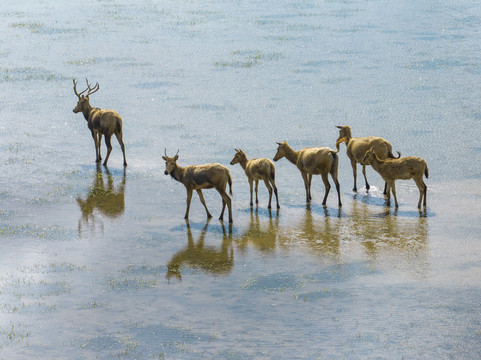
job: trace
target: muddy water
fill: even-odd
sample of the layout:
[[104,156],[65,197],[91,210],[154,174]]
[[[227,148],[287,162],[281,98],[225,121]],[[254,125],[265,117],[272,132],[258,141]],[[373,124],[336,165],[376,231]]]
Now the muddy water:
[[[478,358],[481,354],[481,219],[480,118],[480,6],[474,1],[405,4],[397,1],[163,1],[86,1],[75,5],[62,1],[1,2],[0,9],[0,328],[0,358],[97,358],[234,359],[261,358],[311,359],[368,358]],[[371,191],[352,194],[352,171],[343,145],[340,154],[339,175],[343,208],[338,210],[334,188],[324,209],[321,205],[324,190],[320,178],[313,179],[313,203],[307,208],[301,176],[285,158],[276,163],[281,211],[267,211],[267,190],[259,185],[260,205],[250,211],[248,184],[240,165],[228,166],[236,147],[244,149],[248,157],[274,157],[277,141],[287,140],[295,149],[310,146],[334,146],[337,135],[336,125],[351,125],[354,136],[378,135],[389,139],[396,151],[425,158],[429,166],[428,208],[420,213],[416,207],[418,195],[414,182],[398,182],[399,210],[384,205],[381,178],[368,168]],[[204,209],[194,194],[189,224],[183,220],[185,197],[183,186],[164,174],[163,149],[171,155],[179,150],[179,165],[219,162],[229,167],[234,180],[233,226],[218,221],[222,200],[212,189],[204,193],[214,219],[206,222]],[[120,148],[115,141],[108,169],[96,166],[93,143],[84,119],[71,111],[77,103],[72,88],[73,77],[100,83],[100,91],[90,97],[93,106],[116,109],[123,117],[128,166],[124,172]]]

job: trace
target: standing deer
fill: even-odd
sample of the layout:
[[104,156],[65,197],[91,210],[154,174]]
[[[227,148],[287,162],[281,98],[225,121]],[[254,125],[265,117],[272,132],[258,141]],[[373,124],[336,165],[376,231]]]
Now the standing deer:
[[[73,78],[74,92],[79,99],[77,105],[73,110],[74,113],[82,112],[88,123],[88,127],[90,130],[95,143],[96,157],[96,162],[100,163],[102,159],[100,150],[102,135],[104,135],[107,148],[107,155],[103,164],[106,167],[112,149],[111,142],[111,137],[114,133],[122,149],[124,162],[123,164],[125,168],[127,165],[125,154],[125,147],[122,138],[122,120],[120,116],[116,111],[107,109],[93,108],[92,107],[89,102],[89,96],[99,90],[99,86],[98,82],[92,89],[90,86],[86,78],[87,87],[88,88],[78,94],[76,87],[77,83]],[[83,95],[86,91],[87,95]]]
[[[351,128],[348,126],[336,126],[339,130],[339,136],[336,143],[337,150],[339,147],[339,143],[346,142],[346,153],[350,160],[353,171],[354,183],[353,191],[357,193],[357,163],[361,163],[362,160],[365,154],[369,149],[373,148],[377,156],[381,159],[396,158],[392,152],[392,145],[384,139],[380,137],[351,137]],[[362,164],[362,171],[365,181],[366,189],[369,190],[370,186],[367,180],[366,173],[365,164]],[[386,185],[385,183],[384,194],[386,194]],[[398,159],[402,155],[398,152]]]
[[244,170],[249,182],[250,188],[250,206],[253,207],[253,184],[255,180],[256,206],[258,203],[258,188],[259,180],[263,180],[269,192],[269,196],[268,209],[271,209],[272,192],[275,193],[277,204],[277,209],[281,208],[280,207],[278,199],[278,192],[275,183],[275,166],[273,162],[266,158],[248,160],[246,155],[241,149],[235,149],[236,153],[230,164],[232,165],[239,163]]
[[390,205],[390,192],[392,192],[395,202],[395,207],[398,208],[398,204],[395,187],[395,180],[406,180],[413,179],[418,187],[420,194],[418,204],[418,208],[421,209],[421,201],[426,208],[426,203],[427,187],[423,180],[423,174],[427,179],[429,175],[428,167],[426,161],[422,158],[413,156],[396,159],[390,159],[382,160],[376,155],[374,148],[370,148],[365,154],[362,160],[362,164],[371,165],[381,176],[387,185],[387,190],[386,194],[387,200],[387,205]]
[[309,205],[311,198],[311,182],[313,174],[321,174],[323,182],[325,186],[325,193],[322,205],[326,206],[327,199],[331,186],[328,179],[328,174],[330,174],[335,184],[338,195],[338,207],[342,206],[340,194],[340,186],[337,178],[339,158],[337,154],[339,150],[335,151],[327,147],[306,148],[295,152],[286,142],[281,143],[277,142],[278,148],[273,161],[277,161],[282,158],[285,157],[292,163],[296,165],[300,171],[303,178],[306,192],[306,201]]
[[185,186],[187,193],[187,206],[184,218],[188,219],[189,212],[193,191],[196,190],[201,201],[206,211],[208,219],[212,217],[207,207],[203,196],[202,189],[209,189],[214,188],[218,191],[222,198],[222,211],[218,220],[223,220],[224,211],[227,204],[229,213],[229,222],[233,223],[232,215],[231,198],[227,195],[226,190],[227,184],[229,184],[230,194],[232,197],[232,179],[228,169],[223,165],[216,163],[183,167],[178,166],[176,162],[178,159],[178,153],[173,157],[168,157],[165,149],[165,156],[162,157],[166,165],[165,175],[169,175],[176,180]]

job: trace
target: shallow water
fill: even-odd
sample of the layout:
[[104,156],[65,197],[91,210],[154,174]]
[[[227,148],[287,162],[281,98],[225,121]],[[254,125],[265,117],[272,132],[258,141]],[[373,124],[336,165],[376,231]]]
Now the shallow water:
[[[481,6],[473,1],[412,3],[388,1],[163,1],[85,1],[77,5],[53,1],[0,4],[0,199],[0,358],[80,359],[89,358],[242,359],[253,358],[319,359],[360,358],[478,358],[481,354],[481,215],[480,120]],[[334,146],[338,133],[335,125],[351,125],[354,136],[385,136],[404,155],[422,156],[429,164],[428,207],[423,213],[417,210],[418,191],[413,181],[398,181],[399,210],[384,205],[381,179],[370,167],[367,172],[372,188],[352,194],[352,171],[343,145],[340,154],[339,176],[343,208],[338,210],[335,189],[331,189],[326,209],[321,206],[324,190],[319,176],[312,181],[313,203],[307,208],[301,174],[285,159],[276,162],[281,211],[267,211],[267,190],[259,184],[260,206],[249,209],[249,186],[240,165],[228,166],[236,148],[243,148],[249,157],[274,157],[277,141],[287,140],[295,149],[311,146]],[[234,180],[233,225],[217,221],[222,201],[214,190],[203,192],[214,218],[208,222],[197,195],[193,196],[189,222],[184,221],[185,189],[164,173],[164,148],[170,156],[179,150],[179,165],[218,162],[228,167]],[[79,89],[87,77],[101,89],[90,98],[93,106],[116,109],[123,117],[128,166],[124,172],[120,148],[114,139],[108,169],[96,166],[93,143],[82,115],[71,112],[76,103],[71,78],[79,78]],[[359,168],[358,187],[364,186]]]

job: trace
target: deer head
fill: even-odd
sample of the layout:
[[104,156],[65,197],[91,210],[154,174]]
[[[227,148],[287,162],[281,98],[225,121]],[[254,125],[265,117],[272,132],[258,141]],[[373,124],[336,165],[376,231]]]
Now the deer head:
[[173,157],[168,157],[166,153],[166,149],[164,150],[165,156],[162,156],[163,160],[164,160],[166,165],[166,169],[164,173],[165,175],[169,175],[174,169],[176,165],[176,162],[179,157],[178,155],[179,151],[177,151],[176,155]]
[[[99,86],[98,81],[96,84],[92,89],[89,84],[87,78],[86,81],[87,85],[87,89],[83,90],[82,92],[78,93],[76,87],[77,83],[75,79],[73,79],[74,88],[74,92],[78,98],[78,102],[76,106],[73,110],[74,113],[84,112],[84,110],[90,109],[89,98],[89,96],[99,90]],[[86,91],[87,95],[83,95]]]

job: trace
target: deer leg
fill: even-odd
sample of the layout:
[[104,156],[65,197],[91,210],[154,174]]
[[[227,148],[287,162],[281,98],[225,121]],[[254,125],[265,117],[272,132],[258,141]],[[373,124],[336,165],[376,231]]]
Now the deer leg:
[[395,185],[395,181],[393,181],[392,184],[391,188],[395,202],[395,208],[399,208],[396,194]]
[[[105,166],[107,166],[107,164],[110,154],[112,150],[111,139],[111,135],[107,134],[105,136],[105,142],[107,146],[107,155],[103,164]],[[99,152],[100,154],[100,150],[99,148]]]
[[326,174],[321,174],[323,183],[324,183],[325,187],[325,193],[324,198],[322,204],[325,208],[327,200],[327,199],[331,186],[328,179],[328,175]]
[[331,173],[331,177],[332,177],[335,184],[338,195],[338,207],[342,207],[340,192],[340,185],[337,177],[337,173],[334,177]]
[[187,199],[186,212],[184,218],[184,219],[188,219],[189,212],[190,208],[191,201],[193,193],[193,190],[191,189],[187,189]]
[[414,180],[419,190],[420,194],[419,200],[418,203],[418,207],[420,210],[422,201],[424,198],[423,205],[425,208],[426,206],[426,192],[427,188],[423,180],[418,178],[414,178]]
[[271,209],[271,205],[272,195],[273,191],[271,185],[270,186],[269,182],[267,178],[265,179],[264,180],[264,181],[269,193],[269,196],[268,209]]
[[304,172],[301,172],[301,174],[303,178],[305,187],[306,195],[306,203],[310,203],[310,198],[308,184],[309,186],[308,174]]
[[98,163],[102,160],[98,158],[101,156],[100,155],[99,150],[99,140],[97,136],[97,133],[93,131],[91,131],[92,139],[93,137],[95,147],[96,155],[96,163]]
[[370,187],[370,186],[367,180],[366,173],[366,165],[362,165],[362,172],[365,180],[366,190],[369,191]]
[[121,149],[123,153],[123,159],[124,161],[123,166],[126,167],[127,165],[125,151],[125,147],[122,138],[122,133],[118,131],[118,132],[115,133],[117,139],[121,147]]
[[256,202],[256,206],[257,206],[259,202],[258,199],[258,188],[259,180],[256,179],[255,182],[255,188]]
[[309,193],[309,197],[310,201],[312,200],[312,196],[311,187],[313,175],[312,174],[308,174],[308,178],[309,182],[308,187]]
[[253,204],[253,179],[249,177],[248,179],[250,188],[250,205],[252,208]]
[[203,205],[205,209],[207,214],[207,218],[211,218],[212,216],[209,211],[207,207],[204,199],[203,194],[201,189],[198,189],[196,190],[201,202]]
[[354,185],[352,190],[355,192],[357,192],[357,164],[355,160],[351,160],[351,164],[353,171]]
[[278,193],[277,188],[275,184],[275,181],[272,177],[270,180],[271,185],[272,185],[275,196],[276,196],[277,208],[278,210],[280,207],[278,197]]
[[231,223],[233,222],[232,215],[232,206],[230,197],[227,194],[224,189],[220,187],[216,187],[216,189],[219,193],[221,196],[223,200],[223,205],[221,214],[219,218],[219,220],[223,220],[224,211],[225,209],[225,205],[227,205],[229,213],[229,223]]

